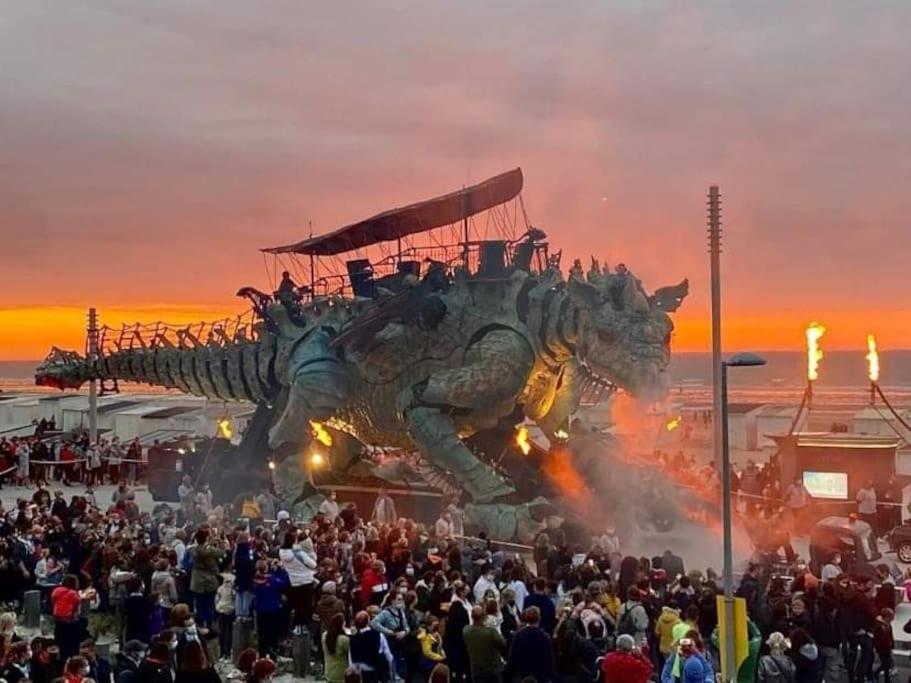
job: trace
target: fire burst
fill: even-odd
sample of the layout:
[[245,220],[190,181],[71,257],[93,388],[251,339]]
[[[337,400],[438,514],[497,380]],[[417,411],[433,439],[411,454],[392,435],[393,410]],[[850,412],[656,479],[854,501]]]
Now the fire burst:
[[518,428],[515,438],[516,444],[525,456],[531,452],[531,446],[528,434],[528,429],[523,425]]
[[826,332],[826,328],[817,322],[811,322],[806,331],[808,364],[807,369],[807,376],[809,381],[814,381],[818,379],[819,373],[819,363],[823,357],[823,353],[820,347],[819,342],[821,338]]
[[678,416],[668,420],[665,426],[667,431],[669,432],[673,431],[679,427],[682,422],[682,417]]
[[320,422],[310,421],[311,433],[312,435],[318,442],[327,447],[331,447],[333,442],[332,436],[331,435]]
[[220,436],[226,439],[231,439],[233,435],[233,431],[232,429],[230,420],[226,418],[218,420],[217,425]]
[[875,339],[874,334],[869,334],[867,337],[867,344],[868,352],[865,357],[868,362],[868,376],[871,383],[877,383],[879,378],[880,370],[879,356]]

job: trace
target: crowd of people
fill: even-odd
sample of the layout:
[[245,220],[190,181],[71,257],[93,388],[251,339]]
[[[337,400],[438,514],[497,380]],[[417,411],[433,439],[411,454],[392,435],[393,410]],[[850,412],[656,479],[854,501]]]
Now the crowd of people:
[[41,420],[36,426],[34,434],[27,436],[0,437],[0,476],[19,486],[28,486],[40,481],[59,481],[65,485],[77,482],[94,486],[126,480],[133,485],[140,479],[145,468],[143,449],[137,438],[125,444],[117,437],[99,440],[97,444],[91,444],[87,431],[64,435],[54,439],[45,438],[48,432],[56,432],[56,423],[52,420]]
[[[631,555],[613,528],[592,539],[588,547],[569,546],[560,527],[539,532],[530,558],[483,538],[465,538],[460,509],[452,503],[430,525],[398,517],[394,500],[382,490],[367,515],[329,493],[312,521],[294,521],[267,492],[233,507],[212,505],[210,491],[186,478],[180,488],[181,506],[140,510],[130,486],[122,481],[109,500],[97,500],[92,487],[67,499],[41,482],[32,494],[0,514],[0,601],[9,610],[0,617],[0,677],[9,682],[165,683],[220,680],[232,652],[239,677],[257,683],[270,680],[283,657],[304,657],[331,683],[424,682],[633,683],[646,681],[708,683],[718,674],[718,574],[689,568],[671,550],[651,559]],[[737,587],[748,608],[749,655],[737,674],[741,682],[864,683],[881,674],[889,681],[897,580],[884,565],[873,579],[843,572],[835,555],[817,576],[795,557],[786,576],[762,561],[748,566]],[[38,590],[48,628],[26,640],[18,622],[30,591]],[[113,639],[116,653],[110,660],[98,653],[97,639]]]

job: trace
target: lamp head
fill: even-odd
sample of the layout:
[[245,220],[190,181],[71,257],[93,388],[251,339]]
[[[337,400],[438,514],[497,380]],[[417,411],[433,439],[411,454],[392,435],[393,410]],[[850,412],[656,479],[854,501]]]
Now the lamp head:
[[729,367],[754,367],[766,365],[767,361],[757,354],[750,352],[736,353],[723,363]]

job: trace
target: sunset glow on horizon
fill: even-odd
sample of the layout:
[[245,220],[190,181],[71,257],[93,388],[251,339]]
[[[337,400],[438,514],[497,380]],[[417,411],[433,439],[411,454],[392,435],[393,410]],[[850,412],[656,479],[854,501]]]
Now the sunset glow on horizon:
[[[85,329],[86,309],[75,307],[24,308],[0,309],[0,327],[4,332],[1,360],[38,360],[44,357],[52,346],[82,352],[85,345]],[[887,315],[883,312],[814,311],[814,315],[827,321],[826,346],[828,350],[854,350],[866,346],[867,330],[875,325],[879,346],[894,350],[910,348],[908,331],[911,327],[911,311]],[[725,349],[752,348],[763,351],[799,351],[805,343],[804,331],[810,315],[797,312],[784,312],[766,315],[725,315]],[[99,308],[100,323],[114,328],[139,322],[145,324],[163,321],[176,325],[185,325],[234,317],[246,311],[239,301],[237,305],[158,305],[142,307],[112,306]],[[711,350],[710,319],[682,310],[674,315],[675,327],[672,350],[678,352],[703,352]]]
[[[827,350],[863,348],[870,328],[884,349],[911,348],[911,311],[906,303],[911,139],[906,95],[911,51],[911,4],[836,3],[824,14],[811,6],[753,3],[602,3],[580,0],[565,4],[463,3],[357,7],[356,19],[345,2],[309,7],[285,4],[271,12],[241,0],[223,0],[214,14],[205,2],[103,3],[86,0],[77,3],[11,3],[0,49],[0,115],[5,135],[0,180],[3,285],[0,289],[0,359],[40,359],[52,345],[82,350],[86,306],[96,306],[106,325],[163,320],[179,324],[234,316],[248,308],[233,293],[246,284],[269,292],[285,263],[261,257],[259,248],[301,240],[390,209],[457,189],[519,165],[524,173],[523,207],[532,225],[546,231],[552,252],[562,251],[564,273],[575,258],[627,265],[649,291],[690,278],[690,294],[675,317],[674,351],[709,350],[709,272],[705,230],[705,195],[709,185],[720,185],[723,205],[723,335],[725,348],[802,349],[807,322],[825,320]],[[490,227],[479,217],[475,227],[482,238]]]

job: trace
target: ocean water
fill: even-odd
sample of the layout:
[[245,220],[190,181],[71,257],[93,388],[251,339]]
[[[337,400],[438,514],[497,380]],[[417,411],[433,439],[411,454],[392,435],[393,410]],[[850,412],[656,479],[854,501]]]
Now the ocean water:
[[[794,405],[799,403],[806,385],[806,353],[777,351],[760,354],[768,361],[766,366],[750,368],[733,369],[729,370],[729,388],[731,401]],[[820,376],[814,385],[814,401],[816,406],[836,411],[856,410],[869,402],[869,387],[864,351],[827,351],[820,365]],[[711,405],[711,353],[675,353],[672,358],[670,369],[674,396],[688,404]],[[911,351],[885,351],[880,354],[881,367],[880,386],[891,403],[897,408],[911,408]],[[39,361],[0,361],[0,391],[53,393],[57,390],[34,386],[34,373]],[[121,390],[154,393],[165,390],[121,382]]]

